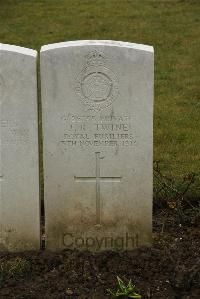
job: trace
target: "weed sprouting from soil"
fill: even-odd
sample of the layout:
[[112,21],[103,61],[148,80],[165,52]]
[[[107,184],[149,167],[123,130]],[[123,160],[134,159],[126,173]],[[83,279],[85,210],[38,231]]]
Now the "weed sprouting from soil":
[[30,272],[31,268],[31,265],[29,261],[23,258],[17,257],[15,258],[10,259],[12,260],[6,260],[1,262],[0,267],[0,287],[2,286],[5,280],[10,279],[17,279],[25,275]]
[[107,290],[108,294],[112,296],[112,297],[119,298],[131,298],[140,299],[141,297],[142,296],[137,293],[136,294],[135,286],[130,279],[127,285],[125,283],[121,278],[117,276],[118,285],[118,289],[116,291],[109,289]]

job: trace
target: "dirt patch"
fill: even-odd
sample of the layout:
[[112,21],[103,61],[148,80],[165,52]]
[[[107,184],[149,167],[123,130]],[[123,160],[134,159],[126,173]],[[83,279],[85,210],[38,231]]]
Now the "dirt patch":
[[116,289],[116,275],[127,281],[131,278],[137,287],[137,291],[141,294],[143,299],[147,298],[160,299],[187,299],[200,298],[200,277],[199,273],[200,267],[200,228],[198,223],[187,223],[183,225],[177,222],[174,214],[164,213],[163,211],[154,216],[154,223],[153,246],[150,248],[140,248],[130,252],[109,252],[94,254],[87,252],[81,252],[69,250],[54,254],[45,252],[16,254],[1,254],[0,259],[1,266],[8,262],[11,266],[13,261],[15,267],[19,267],[19,271],[15,269],[7,269],[7,274],[1,277],[0,298],[65,298],[98,299],[110,298],[107,294],[107,289],[110,288]]

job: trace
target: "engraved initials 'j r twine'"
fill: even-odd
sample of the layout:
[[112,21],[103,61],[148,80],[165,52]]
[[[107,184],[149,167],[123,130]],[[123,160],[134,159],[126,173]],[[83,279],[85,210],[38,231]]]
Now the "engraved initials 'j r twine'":
[[100,156],[100,152],[96,152],[95,154],[96,160],[96,172],[95,177],[80,177],[74,176],[75,181],[78,182],[83,182],[81,181],[90,182],[96,182],[96,225],[101,225],[102,219],[101,214],[101,202],[100,189],[100,185],[101,181],[112,182],[121,182],[122,177],[121,176],[117,177],[103,177],[101,176],[100,165],[100,160],[104,158]]

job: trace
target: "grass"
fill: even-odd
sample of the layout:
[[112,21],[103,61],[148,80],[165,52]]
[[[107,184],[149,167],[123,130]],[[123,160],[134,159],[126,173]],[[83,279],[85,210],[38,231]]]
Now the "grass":
[[[0,42],[19,45],[39,50],[43,44],[82,39],[107,39],[120,40],[153,45],[155,49],[155,92],[154,137],[154,160],[160,160],[164,173],[177,178],[189,172],[200,173],[200,79],[199,75],[200,47],[200,0],[58,0],[0,0]],[[197,180],[195,187],[191,193],[200,196],[200,180]]]

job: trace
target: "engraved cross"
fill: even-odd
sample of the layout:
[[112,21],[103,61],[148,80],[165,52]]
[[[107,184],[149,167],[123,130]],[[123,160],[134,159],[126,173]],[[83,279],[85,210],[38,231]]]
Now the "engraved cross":
[[96,225],[101,225],[101,204],[100,189],[100,185],[101,181],[112,182],[121,182],[122,177],[121,176],[113,177],[106,177],[101,176],[100,167],[100,160],[104,158],[100,156],[100,152],[96,152],[95,154],[96,158],[96,172],[95,177],[80,177],[74,176],[75,181],[78,182],[83,182],[81,181],[90,182],[96,182]]

